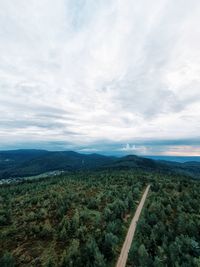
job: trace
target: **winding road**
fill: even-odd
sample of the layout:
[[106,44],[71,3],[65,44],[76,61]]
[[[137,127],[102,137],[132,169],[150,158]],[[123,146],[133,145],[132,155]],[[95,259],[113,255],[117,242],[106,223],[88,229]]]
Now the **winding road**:
[[124,243],[119,257],[117,262],[116,267],[125,267],[128,257],[128,255],[131,245],[133,239],[137,224],[137,222],[141,213],[143,207],[149,191],[150,186],[149,184],[146,188],[144,193],[138,206],[134,216],[131,222],[129,229],[127,233],[126,238]]

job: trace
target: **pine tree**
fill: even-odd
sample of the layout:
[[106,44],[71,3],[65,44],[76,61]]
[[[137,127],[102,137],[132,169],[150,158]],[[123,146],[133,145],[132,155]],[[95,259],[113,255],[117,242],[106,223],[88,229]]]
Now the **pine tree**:
[[148,260],[149,256],[144,244],[141,244],[138,250],[139,260],[140,265],[143,267],[148,266]]
[[15,265],[14,259],[12,255],[8,252],[5,252],[1,259],[0,260],[0,266],[3,267],[14,267]]

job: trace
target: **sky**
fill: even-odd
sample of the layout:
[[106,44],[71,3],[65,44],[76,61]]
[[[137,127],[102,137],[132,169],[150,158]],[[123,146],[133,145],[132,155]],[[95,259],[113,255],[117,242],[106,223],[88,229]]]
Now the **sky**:
[[190,156],[200,156],[200,10],[200,0],[194,0],[94,0],[0,0],[0,150],[26,148],[38,148],[52,150],[74,150],[85,153]]

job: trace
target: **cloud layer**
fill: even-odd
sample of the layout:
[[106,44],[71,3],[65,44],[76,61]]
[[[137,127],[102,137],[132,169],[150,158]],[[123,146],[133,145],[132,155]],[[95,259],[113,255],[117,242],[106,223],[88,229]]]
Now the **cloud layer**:
[[[131,152],[143,154],[183,154],[200,155],[200,55],[200,36],[199,23],[200,3],[195,0],[156,0],[152,2],[145,0],[138,1],[126,0],[74,0],[29,0],[11,1],[1,0],[0,7],[0,148],[34,147],[38,146],[51,149],[76,149],[88,151],[121,151],[125,148]],[[162,141],[161,145],[157,145],[158,140]]]

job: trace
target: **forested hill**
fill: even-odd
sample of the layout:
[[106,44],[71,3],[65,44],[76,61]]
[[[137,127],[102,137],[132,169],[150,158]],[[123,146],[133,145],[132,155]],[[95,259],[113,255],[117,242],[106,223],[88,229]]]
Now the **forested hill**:
[[68,171],[79,170],[87,170],[98,168],[111,163],[115,159],[112,157],[108,157],[96,154],[92,154],[88,155],[82,154],[72,151],[57,151],[33,150],[17,150],[13,151],[6,151],[0,152],[0,179],[5,178],[23,176],[35,175],[49,171],[60,170]]
[[174,172],[196,178],[200,178],[200,162],[190,162],[182,163],[159,160],[155,160],[131,155],[119,158],[115,157],[110,157],[97,154],[90,154],[88,155],[79,153],[72,151],[57,151],[33,150],[14,150],[10,151],[0,151],[0,179],[3,179],[15,177],[22,177],[35,175],[55,170],[64,171],[86,170],[103,169],[140,169],[148,171]]

